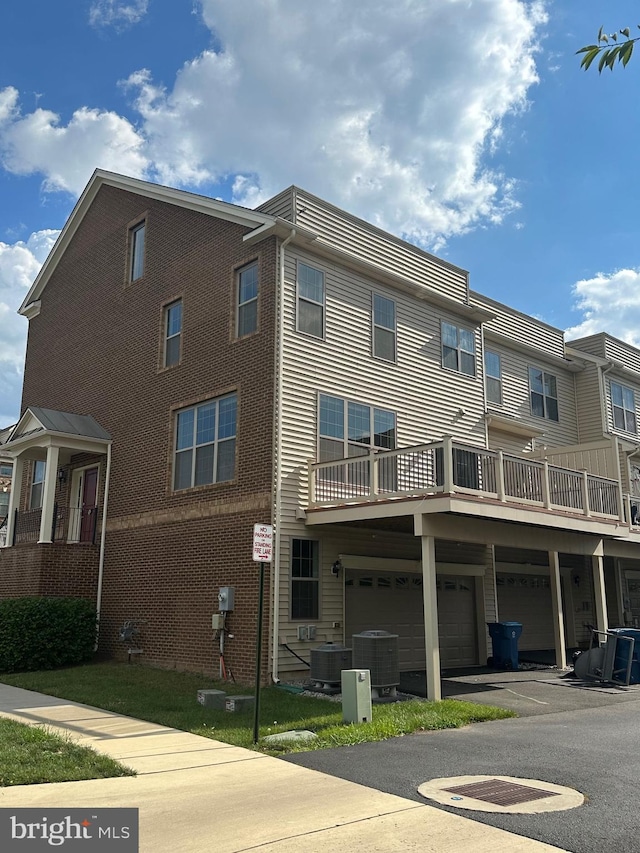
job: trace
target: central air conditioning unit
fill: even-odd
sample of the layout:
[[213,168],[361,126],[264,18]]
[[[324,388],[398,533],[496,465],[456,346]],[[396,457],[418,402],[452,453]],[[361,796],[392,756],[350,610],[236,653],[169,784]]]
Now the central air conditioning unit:
[[339,686],[341,682],[341,672],[345,669],[351,669],[352,661],[352,650],[338,643],[329,642],[310,650],[310,679],[315,690],[327,692],[339,692]]
[[383,695],[395,697],[400,680],[398,640],[398,635],[380,630],[371,630],[352,635],[353,669],[369,669],[373,698],[379,698]]

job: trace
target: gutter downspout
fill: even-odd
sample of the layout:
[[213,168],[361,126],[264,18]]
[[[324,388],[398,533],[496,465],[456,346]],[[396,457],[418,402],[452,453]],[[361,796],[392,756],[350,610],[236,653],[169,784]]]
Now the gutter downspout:
[[282,471],[282,418],[283,408],[282,403],[285,315],[285,248],[296,235],[296,229],[292,227],[290,235],[279,245],[279,288],[277,308],[279,312],[277,328],[276,367],[274,382],[274,392],[275,402],[274,411],[273,444],[275,456],[274,485],[274,548],[272,568],[273,600],[272,624],[271,677],[274,684],[279,684],[278,670],[279,640],[280,565],[281,543],[280,527],[282,506],[282,491],[281,487]]
[[97,588],[96,608],[97,614],[97,627],[95,647],[94,650],[98,649],[100,622],[103,578],[106,536],[106,523],[108,504],[111,467],[111,460],[112,446],[110,442],[107,448],[107,458],[105,478],[105,485],[101,531]]

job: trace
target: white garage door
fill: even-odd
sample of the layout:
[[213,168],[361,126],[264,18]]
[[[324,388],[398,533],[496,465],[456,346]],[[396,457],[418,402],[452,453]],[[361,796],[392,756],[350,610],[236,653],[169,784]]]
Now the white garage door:
[[521,650],[537,650],[555,648],[552,603],[549,576],[497,572],[496,577],[499,619],[503,621],[514,621],[522,623],[523,629],[519,644]]
[[[422,577],[416,574],[406,575],[388,573],[347,570],[345,580],[345,634],[348,643],[352,634],[368,630],[385,630],[399,635],[399,658],[401,670],[424,669],[426,665],[423,612]],[[439,632],[441,647],[441,664],[444,668],[478,664],[475,618],[474,578],[441,576],[437,578],[439,623]]]

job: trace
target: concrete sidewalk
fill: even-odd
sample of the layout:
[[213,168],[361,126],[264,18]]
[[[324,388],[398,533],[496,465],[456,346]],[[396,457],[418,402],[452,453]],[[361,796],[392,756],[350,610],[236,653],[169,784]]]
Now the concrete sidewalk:
[[398,849],[423,853],[483,853],[500,849],[515,853],[539,853],[560,849],[450,813],[241,748],[60,699],[0,684],[0,714],[26,723],[43,724],[72,736],[76,741],[115,758],[139,772],[137,777],[0,788],[0,807],[137,807],[140,811],[140,852],[145,853],[203,853],[212,849],[219,853],[236,853],[247,850],[268,853],[310,853],[361,849],[367,853],[397,853]]

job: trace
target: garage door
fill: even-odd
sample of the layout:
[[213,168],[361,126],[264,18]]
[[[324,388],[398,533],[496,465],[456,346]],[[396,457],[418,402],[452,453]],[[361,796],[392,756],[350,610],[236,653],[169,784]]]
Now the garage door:
[[[353,634],[368,630],[385,630],[399,635],[399,658],[401,670],[424,669],[426,665],[423,612],[422,577],[416,574],[406,575],[388,573],[347,570],[345,580],[345,634],[348,641]],[[473,665],[478,663],[475,618],[474,578],[441,576],[437,578],[441,666],[446,667]]]
[[528,574],[497,572],[496,577],[499,619],[503,621],[514,621],[522,623],[524,629],[518,647],[523,650],[536,650],[554,648],[555,643],[554,636],[552,602],[549,576]]

